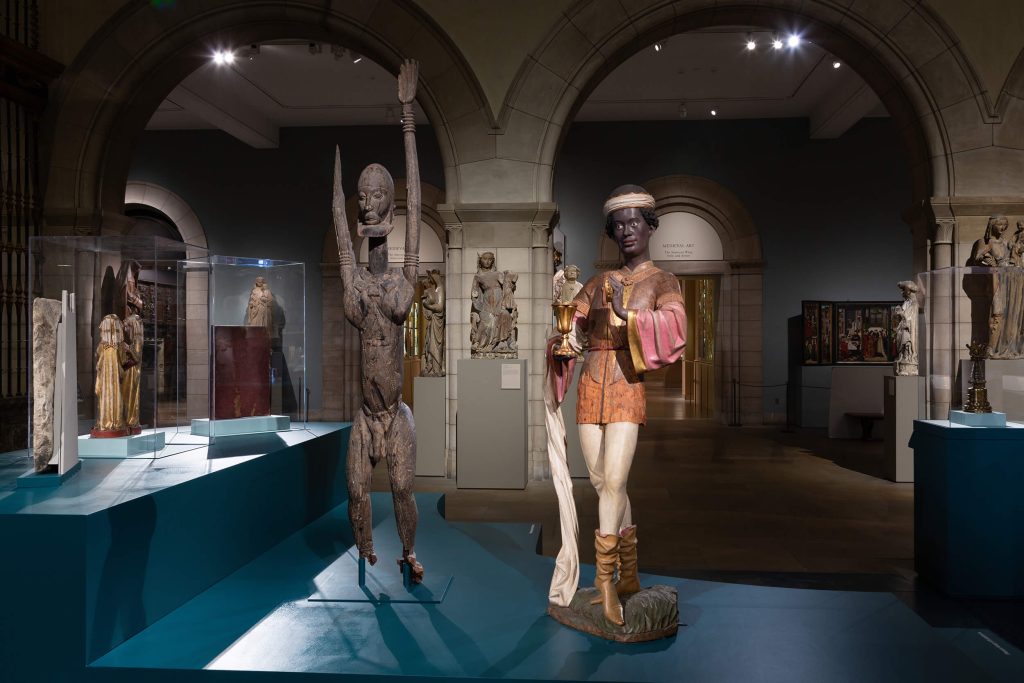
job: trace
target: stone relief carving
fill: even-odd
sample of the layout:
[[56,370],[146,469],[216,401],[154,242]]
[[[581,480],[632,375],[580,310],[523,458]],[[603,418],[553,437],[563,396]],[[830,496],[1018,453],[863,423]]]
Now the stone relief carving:
[[478,269],[472,283],[470,325],[471,357],[488,358],[514,358],[518,357],[517,334],[518,311],[514,296],[518,274],[511,271],[497,271],[494,252],[484,252],[478,256]]
[[912,281],[901,281],[897,286],[901,290],[904,299],[903,303],[895,313],[893,326],[896,345],[896,357],[894,363],[895,374],[899,376],[918,376],[919,359],[918,352],[918,286]]
[[32,360],[33,364],[33,457],[35,471],[40,472],[46,469],[54,453],[54,401],[60,399],[53,394],[56,377],[57,327],[61,314],[61,301],[39,297],[33,300]]
[[[1012,359],[1024,357],[1024,223],[1018,223],[1016,233],[1009,235],[1009,221],[1004,215],[994,215],[989,218],[984,237],[974,243],[967,266],[999,268],[990,275],[972,274],[965,276],[964,288],[972,299],[972,305],[987,310],[987,339],[971,339],[987,345],[987,357],[993,359]],[[978,278],[985,278],[987,282],[981,283]]]
[[425,330],[423,352],[423,365],[421,375],[427,377],[440,377],[444,375],[445,299],[445,290],[442,276],[439,270],[433,269],[423,279],[421,302],[425,325]]

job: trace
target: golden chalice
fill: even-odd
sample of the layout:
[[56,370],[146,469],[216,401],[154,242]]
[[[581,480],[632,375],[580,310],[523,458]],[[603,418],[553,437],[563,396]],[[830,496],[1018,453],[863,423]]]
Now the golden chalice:
[[569,303],[553,303],[552,308],[556,321],[556,326],[557,330],[562,336],[561,344],[553,350],[553,356],[561,358],[574,358],[576,355],[569,342],[569,335],[572,329],[573,320],[577,308],[575,304]]

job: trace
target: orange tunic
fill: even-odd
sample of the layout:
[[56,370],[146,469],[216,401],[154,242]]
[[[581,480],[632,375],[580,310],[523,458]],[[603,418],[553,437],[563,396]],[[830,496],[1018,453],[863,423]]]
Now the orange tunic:
[[[685,336],[685,314],[682,308],[683,299],[676,277],[647,261],[632,271],[624,267],[611,273],[604,273],[590,278],[573,301],[577,307],[576,324],[589,341],[587,352],[578,386],[577,424],[607,424],[617,422],[646,424],[646,403],[642,371],[654,368],[645,365],[643,346],[651,346],[650,340],[645,341],[637,327],[632,311],[655,311],[667,307],[665,313],[682,318],[682,329]],[[605,295],[603,286],[605,278],[611,276],[624,283],[624,304],[630,311],[629,322],[617,317]],[[682,353],[682,344],[675,344],[658,365],[673,363]]]

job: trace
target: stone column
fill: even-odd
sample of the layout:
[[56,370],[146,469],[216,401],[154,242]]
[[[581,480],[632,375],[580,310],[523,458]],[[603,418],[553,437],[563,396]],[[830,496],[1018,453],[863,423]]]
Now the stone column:
[[447,237],[445,324],[445,330],[446,406],[446,417],[445,472],[448,479],[456,476],[456,429],[455,418],[457,411],[457,376],[458,360],[469,356],[468,319],[468,296],[468,291],[463,286],[464,275],[463,252],[463,226],[453,210],[442,211]]
[[[957,318],[956,312],[961,299],[965,299],[957,278],[947,269],[955,265],[954,256],[957,228],[957,221],[951,214],[950,206],[939,204],[937,208],[930,240],[930,271],[934,274],[926,284],[930,291],[926,292],[928,326],[922,332],[927,335],[924,346],[928,353],[922,360],[920,372],[928,378],[926,385],[926,397],[928,417],[934,419],[946,419],[949,410],[956,402],[954,387],[957,370],[956,365],[959,357],[956,328]],[[966,319],[970,323],[969,310]]]

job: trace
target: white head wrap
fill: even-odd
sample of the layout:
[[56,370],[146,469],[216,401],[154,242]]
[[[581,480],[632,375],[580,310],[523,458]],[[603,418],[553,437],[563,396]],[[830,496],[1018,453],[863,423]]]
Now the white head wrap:
[[616,195],[609,198],[604,205],[604,214],[608,215],[617,210],[624,208],[655,209],[656,203],[654,197],[650,194],[646,192],[630,192],[624,194]]

